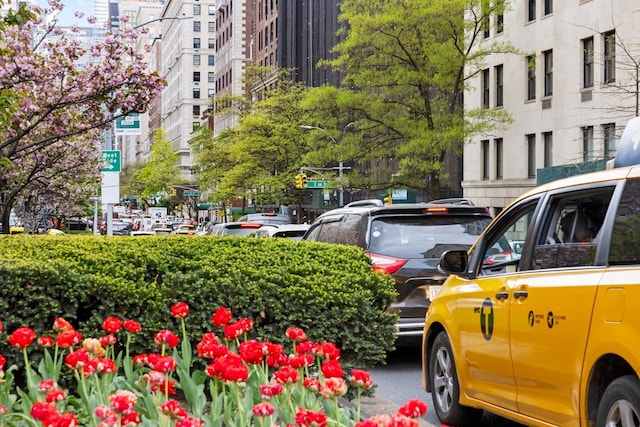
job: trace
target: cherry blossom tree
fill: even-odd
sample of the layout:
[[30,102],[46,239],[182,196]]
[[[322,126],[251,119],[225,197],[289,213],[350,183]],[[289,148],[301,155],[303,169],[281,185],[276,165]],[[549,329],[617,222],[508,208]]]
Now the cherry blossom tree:
[[[100,177],[101,134],[110,128],[115,119],[133,113],[143,113],[166,83],[156,72],[151,72],[136,46],[138,36],[147,30],[136,31],[130,25],[116,33],[108,32],[102,41],[85,50],[77,38],[64,34],[55,21],[45,24],[45,17],[63,9],[58,0],[50,0],[48,9],[33,8],[32,14],[20,14],[21,18],[0,26],[0,54],[3,59],[0,63],[0,219],[4,233],[8,232],[11,210],[19,204],[45,203],[62,205],[72,203],[80,198],[86,199]],[[79,27],[74,27],[71,34],[81,31]],[[92,24],[96,21],[89,17],[88,22]],[[79,20],[84,15],[76,13]]]

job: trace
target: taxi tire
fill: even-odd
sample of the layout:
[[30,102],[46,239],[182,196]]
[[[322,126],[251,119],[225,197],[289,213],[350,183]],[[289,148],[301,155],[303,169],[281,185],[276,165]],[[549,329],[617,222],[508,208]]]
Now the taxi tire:
[[[435,410],[438,417],[443,424],[454,426],[476,426],[480,424],[480,420],[482,416],[482,410],[461,405],[459,402],[460,392],[460,387],[451,345],[446,332],[440,332],[434,340],[430,353],[430,358],[428,362],[430,387]],[[436,385],[436,377],[440,381]]]
[[[616,379],[606,388],[599,405],[596,426],[599,427],[605,427],[609,425],[621,425],[624,427],[638,426],[640,422],[640,381],[635,375],[628,375]],[[620,419],[626,416],[631,416],[633,423],[629,426]]]

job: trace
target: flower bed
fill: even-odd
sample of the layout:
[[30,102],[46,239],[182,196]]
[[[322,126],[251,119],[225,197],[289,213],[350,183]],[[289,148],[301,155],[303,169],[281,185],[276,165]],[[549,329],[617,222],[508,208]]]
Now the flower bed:
[[[24,388],[16,385],[16,364],[5,370],[5,357],[0,356],[0,425],[49,426],[54,427],[77,426],[217,426],[224,427],[269,426],[334,427],[418,426],[417,418],[423,416],[427,409],[426,403],[412,399],[395,414],[382,414],[360,421],[360,396],[373,385],[368,371],[342,368],[339,348],[332,342],[310,342],[302,328],[287,327],[288,346],[247,338],[247,333],[255,326],[249,318],[234,319],[228,308],[220,307],[210,318],[216,332],[206,332],[199,340],[193,352],[184,321],[189,313],[189,306],[182,302],[171,307],[171,314],[179,321],[181,338],[168,328],[153,334],[157,352],[131,355],[129,349],[132,336],[142,331],[137,320],[106,317],[102,325],[105,335],[99,338],[86,338],[62,317],[54,321],[55,336],[38,336],[32,328],[18,327],[6,339],[24,357]],[[355,390],[355,408],[341,407],[338,399],[346,395],[349,386]],[[36,342],[43,348],[44,356],[37,364],[29,358],[29,348]],[[116,354],[116,343],[124,336],[124,349]],[[71,377],[67,388],[62,386],[65,376]]]

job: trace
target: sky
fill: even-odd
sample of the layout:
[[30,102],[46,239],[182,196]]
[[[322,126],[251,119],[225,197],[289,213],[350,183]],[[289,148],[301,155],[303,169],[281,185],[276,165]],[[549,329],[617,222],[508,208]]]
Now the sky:
[[[69,26],[75,24],[86,24],[86,18],[95,14],[94,7],[94,0],[62,0],[62,4],[64,5],[64,9],[58,17],[61,26]],[[83,12],[86,16],[80,20],[79,20],[74,16],[75,12]],[[36,3],[40,6],[45,8],[48,4],[46,0],[37,0]]]

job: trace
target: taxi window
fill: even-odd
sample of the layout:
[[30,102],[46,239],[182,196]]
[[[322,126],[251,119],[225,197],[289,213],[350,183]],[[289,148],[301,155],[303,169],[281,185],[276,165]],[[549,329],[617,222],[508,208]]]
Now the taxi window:
[[550,209],[543,226],[541,236],[534,249],[532,267],[538,269],[559,268],[594,265],[600,236],[598,234],[602,226],[615,187],[605,187],[595,190],[573,192],[552,197],[550,203]]
[[534,211],[537,205],[538,199],[527,202],[527,203],[508,212],[496,222],[496,228],[491,231],[482,256],[482,266],[480,274],[485,275],[499,274],[513,272],[517,270],[522,251],[516,251],[516,245],[520,246],[524,244]]
[[640,248],[638,241],[640,231],[640,179],[631,179],[626,182],[619,206],[616,215],[611,237],[611,241],[609,255],[609,264],[614,265],[621,265],[640,264]]

